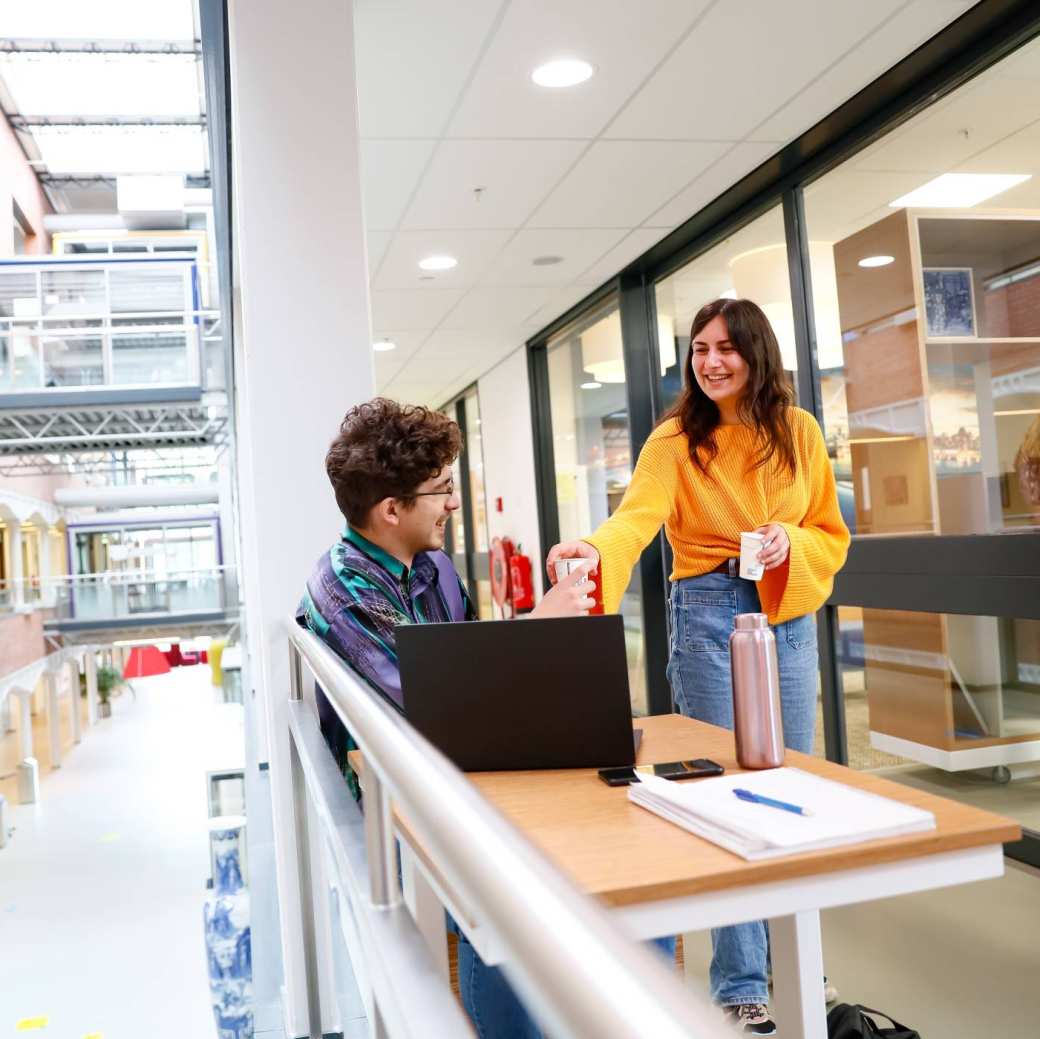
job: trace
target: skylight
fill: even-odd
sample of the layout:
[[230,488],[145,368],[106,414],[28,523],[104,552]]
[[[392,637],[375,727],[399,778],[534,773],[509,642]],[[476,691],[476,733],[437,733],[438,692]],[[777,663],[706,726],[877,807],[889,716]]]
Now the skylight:
[[193,0],[107,0],[103,3],[90,3],[83,0],[48,0],[44,2],[7,3],[3,5],[3,34],[5,38],[113,40],[192,40],[195,34]]
[[200,87],[197,58],[192,54],[148,55],[45,53],[12,53],[0,55],[0,75],[13,99],[17,113],[30,117],[69,117],[144,116],[159,118],[166,116],[200,116]]
[[199,126],[95,126],[84,127],[62,126],[35,126],[31,130],[48,172],[59,175],[66,174],[175,173],[199,174],[206,171],[206,143],[203,128]]

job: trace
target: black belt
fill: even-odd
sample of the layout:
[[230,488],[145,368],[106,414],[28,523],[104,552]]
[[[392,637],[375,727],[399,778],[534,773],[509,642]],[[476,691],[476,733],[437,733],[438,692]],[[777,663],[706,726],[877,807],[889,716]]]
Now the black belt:
[[731,558],[723,561],[710,572],[717,573],[724,573],[731,577],[739,577],[739,559],[735,558]]

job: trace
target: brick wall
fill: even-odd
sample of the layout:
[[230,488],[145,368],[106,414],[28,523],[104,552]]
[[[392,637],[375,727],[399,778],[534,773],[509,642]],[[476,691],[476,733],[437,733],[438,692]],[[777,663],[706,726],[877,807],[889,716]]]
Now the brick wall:
[[6,675],[44,656],[43,617],[39,610],[33,612],[0,617],[0,676]]

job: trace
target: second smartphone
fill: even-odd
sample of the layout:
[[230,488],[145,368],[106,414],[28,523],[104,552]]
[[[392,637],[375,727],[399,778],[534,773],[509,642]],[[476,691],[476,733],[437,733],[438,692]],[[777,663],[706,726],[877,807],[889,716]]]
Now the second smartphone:
[[638,773],[650,774],[670,780],[679,780],[721,775],[725,769],[717,763],[708,759],[692,759],[694,760],[667,762],[644,766],[609,768],[599,770],[598,775],[601,780],[611,786],[627,785],[638,781]]

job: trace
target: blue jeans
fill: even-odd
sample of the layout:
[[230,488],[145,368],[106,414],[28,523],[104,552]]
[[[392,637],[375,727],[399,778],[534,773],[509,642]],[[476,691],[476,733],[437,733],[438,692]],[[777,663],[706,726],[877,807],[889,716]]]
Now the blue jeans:
[[[486,966],[449,914],[448,925],[458,936],[458,979],[463,1005],[480,1039],[543,1039],[543,1034],[517,997],[500,968]],[[675,951],[675,937],[654,939],[653,944],[674,963]],[[547,933],[545,941],[553,941],[551,933]]]
[[[732,730],[734,722],[728,641],[737,613],[761,612],[756,583],[721,573],[711,573],[674,582],[670,600],[671,634],[668,675],[675,704],[682,715]],[[811,754],[815,729],[818,664],[815,616],[810,614],[774,626],[778,660],[784,742],[788,748]],[[711,999],[722,1005],[768,1002],[767,974],[769,955],[767,929],[761,920],[712,930],[713,957],[710,970]]]

